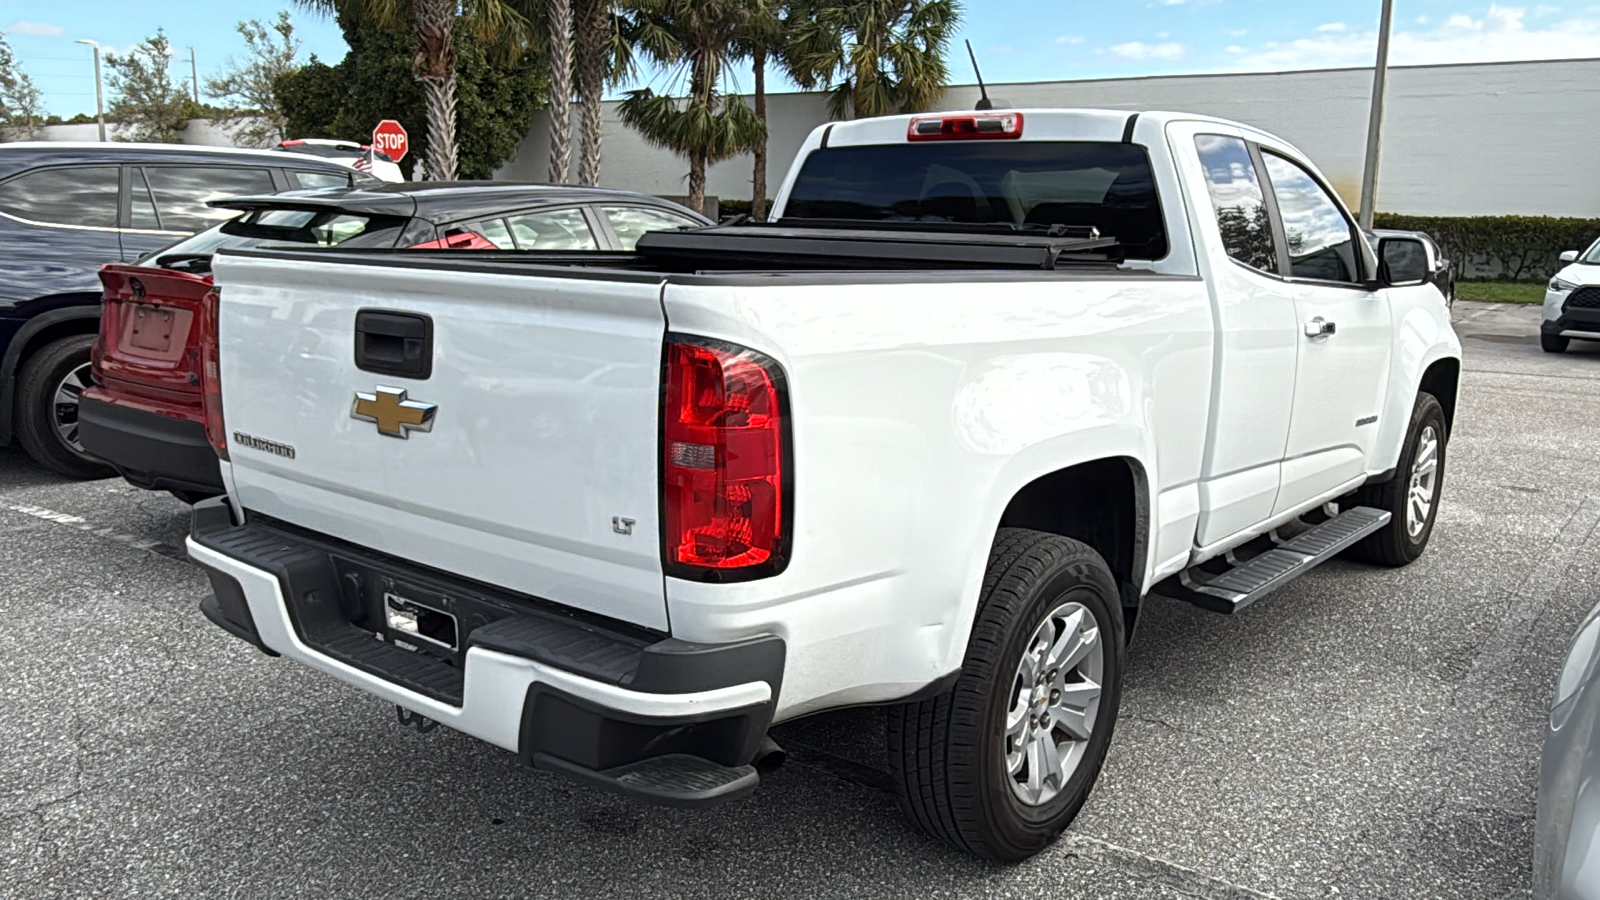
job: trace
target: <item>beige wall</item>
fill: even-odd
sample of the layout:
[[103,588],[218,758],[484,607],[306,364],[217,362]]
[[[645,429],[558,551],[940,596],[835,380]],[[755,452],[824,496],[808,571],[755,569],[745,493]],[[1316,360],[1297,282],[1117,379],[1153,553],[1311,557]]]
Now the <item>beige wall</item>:
[[[1391,73],[1378,202],[1379,210],[1422,215],[1520,214],[1600,217],[1600,61],[1592,60],[1395,68]],[[1370,69],[1246,75],[1219,75],[993,85],[990,96],[1013,106],[1095,107],[1136,110],[1170,109],[1214,115],[1249,123],[1284,137],[1308,153],[1352,204],[1358,199],[1371,78]],[[685,193],[687,164],[666,151],[649,147],[616,119],[615,104],[606,104],[602,185],[659,194]],[[814,94],[781,94],[770,97],[769,191],[775,191],[805,135],[827,119],[824,98]],[[540,112],[514,160],[496,173],[496,178],[540,181],[547,176],[547,114]],[[751,160],[746,156],[713,166],[708,174],[708,193],[730,199],[749,199]],[[952,87],[942,108],[969,108],[977,97],[976,87]]]

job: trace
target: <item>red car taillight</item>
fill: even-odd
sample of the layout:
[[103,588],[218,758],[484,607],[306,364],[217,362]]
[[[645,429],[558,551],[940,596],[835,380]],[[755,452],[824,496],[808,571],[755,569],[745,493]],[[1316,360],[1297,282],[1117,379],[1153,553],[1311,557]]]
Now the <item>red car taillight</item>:
[[201,305],[200,351],[200,375],[205,429],[207,437],[220,459],[225,460],[229,458],[224,424],[220,383],[219,354],[219,290],[214,288],[204,295]]
[[662,522],[664,570],[670,575],[705,580],[737,580],[776,574],[786,565],[792,538],[792,500],[786,395],[782,371],[772,359],[748,348],[708,340],[668,337],[664,368]]

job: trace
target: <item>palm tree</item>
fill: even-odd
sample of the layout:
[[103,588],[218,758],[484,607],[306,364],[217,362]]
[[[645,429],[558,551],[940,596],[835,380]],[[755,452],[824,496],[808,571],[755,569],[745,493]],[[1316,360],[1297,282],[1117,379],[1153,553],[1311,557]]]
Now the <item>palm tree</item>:
[[749,0],[749,16],[735,45],[735,53],[751,60],[753,71],[753,112],[762,125],[762,135],[752,149],[753,162],[751,216],[758,220],[765,219],[767,200],[767,103],[765,77],[769,61],[777,62],[783,68],[787,68],[784,39],[786,5],[784,0]]
[[429,179],[452,180],[457,172],[456,128],[456,61],[452,38],[458,18],[472,26],[481,39],[518,50],[531,34],[526,10],[532,7],[529,0],[294,0],[298,5],[313,11],[372,23],[380,27],[397,27],[408,24],[415,28],[417,41],[413,70],[424,91],[427,112],[425,165]]
[[721,86],[726,67],[750,17],[752,0],[636,0],[633,36],[640,51],[665,69],[682,71],[686,67],[688,96],[682,99],[656,94],[649,88],[630,91],[620,106],[621,119],[651,143],[689,158],[688,205],[698,210],[704,206],[706,166],[754,148],[765,136],[765,126],[739,95],[726,93]]
[[571,100],[573,89],[573,58],[574,54],[572,0],[547,0],[548,51],[550,71],[550,154],[548,180],[555,184],[566,184],[570,168]]
[[940,98],[949,80],[944,54],[960,20],[961,8],[958,0],[799,0],[788,30],[788,45],[793,67],[792,76],[806,90],[826,86],[830,92],[829,109],[834,118],[876,116],[927,109]]
[[605,89],[635,74],[629,22],[619,10],[619,4],[610,0],[576,0],[576,76],[580,118],[579,183],[592,186],[598,185],[601,168],[602,116]]

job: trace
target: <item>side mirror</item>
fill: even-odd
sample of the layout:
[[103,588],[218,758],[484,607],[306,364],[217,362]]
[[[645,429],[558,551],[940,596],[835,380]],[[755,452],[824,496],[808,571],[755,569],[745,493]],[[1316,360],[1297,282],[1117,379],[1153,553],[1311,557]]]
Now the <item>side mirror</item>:
[[1421,240],[1409,237],[1391,236],[1380,239],[1378,250],[1380,265],[1380,282],[1386,286],[1405,286],[1421,284],[1427,281],[1431,274],[1427,249]]
[[1560,263],[1569,264],[1576,262],[1578,258],[1578,251],[1564,251],[1559,256]]

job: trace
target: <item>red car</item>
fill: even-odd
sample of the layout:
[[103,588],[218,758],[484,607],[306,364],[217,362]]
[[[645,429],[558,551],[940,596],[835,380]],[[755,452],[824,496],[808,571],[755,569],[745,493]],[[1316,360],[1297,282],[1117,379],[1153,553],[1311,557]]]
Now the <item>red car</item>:
[[498,183],[423,183],[311,191],[218,201],[212,205],[241,210],[245,214],[158,251],[138,263],[105,265],[100,272],[105,297],[100,335],[92,353],[93,385],[82,394],[78,435],[86,451],[106,461],[135,486],[168,491],[189,502],[225,491],[216,455],[205,432],[200,325],[211,289],[210,258],[217,249],[287,244],[373,248],[593,251],[629,251],[645,231],[709,225],[710,221],[678,205],[650,196],[610,190]]

